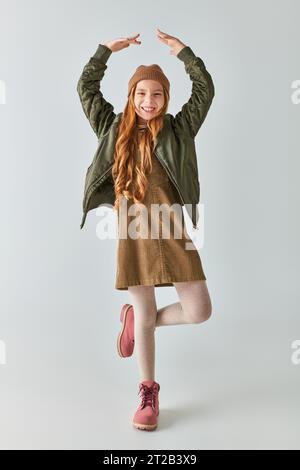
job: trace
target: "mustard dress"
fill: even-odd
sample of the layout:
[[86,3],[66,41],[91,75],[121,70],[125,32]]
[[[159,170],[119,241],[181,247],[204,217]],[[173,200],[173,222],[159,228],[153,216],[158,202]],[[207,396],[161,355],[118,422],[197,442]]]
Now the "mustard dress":
[[[117,240],[115,288],[119,290],[128,290],[128,286],[147,285],[154,285],[155,287],[172,286],[174,282],[183,282],[195,280],[206,280],[199,254],[195,246],[186,231],[182,207],[178,202],[174,188],[164,168],[153,152],[152,157],[152,170],[148,177],[148,185],[144,199],[139,207],[145,206],[142,219],[143,231],[148,225],[148,234],[138,237],[131,237],[130,224],[138,220],[139,214],[136,210],[133,215],[128,215],[129,209],[133,203],[132,199],[126,200],[126,211],[119,208],[117,215],[118,236]],[[163,235],[163,226],[164,220],[162,212],[158,212],[159,216],[151,217],[151,204],[164,205],[168,208],[177,202],[177,210],[168,212],[169,222],[167,236]],[[144,131],[146,125],[138,125],[139,134]],[[176,226],[179,231],[180,237],[175,238]],[[138,234],[139,226],[135,222],[134,229]],[[141,158],[138,150],[136,158]]]

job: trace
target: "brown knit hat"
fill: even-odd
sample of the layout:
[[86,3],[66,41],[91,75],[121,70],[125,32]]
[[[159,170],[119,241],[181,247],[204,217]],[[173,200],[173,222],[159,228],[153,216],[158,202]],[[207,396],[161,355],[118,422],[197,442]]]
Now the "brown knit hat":
[[128,97],[131,90],[134,85],[138,82],[142,80],[147,79],[155,80],[159,82],[167,89],[169,94],[170,87],[170,83],[168,79],[162,70],[160,66],[156,64],[153,64],[148,66],[144,65],[138,66],[135,72],[129,81],[128,86]]

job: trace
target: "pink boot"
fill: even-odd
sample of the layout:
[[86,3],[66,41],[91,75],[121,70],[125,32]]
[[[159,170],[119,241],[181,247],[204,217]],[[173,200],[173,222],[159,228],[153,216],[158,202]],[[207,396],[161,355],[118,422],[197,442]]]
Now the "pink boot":
[[157,417],[159,414],[159,399],[158,394],[160,389],[160,385],[156,382],[151,380],[145,380],[139,384],[139,395],[141,392],[141,403],[138,408],[134,415],[132,423],[134,427],[143,430],[151,431],[156,429],[157,425]]
[[134,310],[132,305],[128,304],[124,304],[121,310],[120,319],[122,323],[122,327],[117,340],[117,346],[118,354],[122,357],[128,357],[133,354],[134,346]]

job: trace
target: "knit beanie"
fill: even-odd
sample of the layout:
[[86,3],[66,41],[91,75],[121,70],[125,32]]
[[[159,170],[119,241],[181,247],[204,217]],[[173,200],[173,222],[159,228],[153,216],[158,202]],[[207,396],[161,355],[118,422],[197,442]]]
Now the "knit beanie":
[[144,65],[138,66],[135,72],[129,81],[128,86],[128,97],[131,90],[134,85],[138,82],[145,79],[155,80],[159,82],[167,89],[169,94],[170,87],[170,83],[168,79],[162,70],[160,66],[156,64],[153,64],[148,66]]

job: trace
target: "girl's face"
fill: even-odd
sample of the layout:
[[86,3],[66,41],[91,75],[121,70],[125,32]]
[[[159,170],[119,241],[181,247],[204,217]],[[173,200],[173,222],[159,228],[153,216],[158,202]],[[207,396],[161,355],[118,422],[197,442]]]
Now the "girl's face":
[[138,122],[140,123],[144,123],[148,120],[151,119],[159,113],[164,104],[164,98],[163,87],[160,83],[155,80],[142,80],[137,83],[134,98],[135,110],[137,114]]

